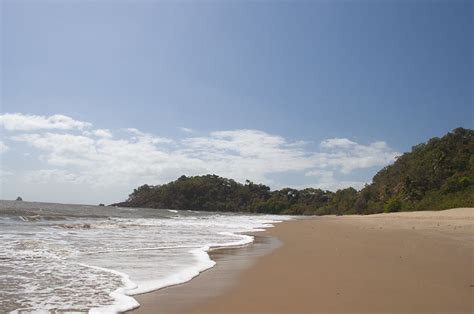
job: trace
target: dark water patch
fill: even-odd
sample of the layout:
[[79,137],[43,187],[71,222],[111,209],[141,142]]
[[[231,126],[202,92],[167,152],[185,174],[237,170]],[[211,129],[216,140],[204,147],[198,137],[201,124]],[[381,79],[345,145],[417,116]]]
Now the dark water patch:
[[101,206],[65,204],[30,202],[21,202],[0,200],[0,217],[23,217],[26,221],[36,219],[36,218],[46,220],[62,220],[70,217],[75,218],[105,218],[109,217],[128,218],[170,218],[177,215],[181,216],[196,215],[195,213],[188,213],[185,211],[179,211],[179,213],[170,212],[166,209],[129,208],[125,208],[108,206]]

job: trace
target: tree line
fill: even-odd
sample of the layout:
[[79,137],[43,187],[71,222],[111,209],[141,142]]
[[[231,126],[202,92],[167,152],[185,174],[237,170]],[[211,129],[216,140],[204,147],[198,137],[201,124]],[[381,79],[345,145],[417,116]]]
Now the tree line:
[[195,176],[182,176],[176,180],[162,185],[143,185],[134,190],[125,202],[114,204],[119,206],[194,210],[302,215],[353,214],[368,214],[384,212],[423,210],[437,210],[458,207],[474,207],[474,130],[458,128],[440,138],[433,138],[426,142],[412,147],[411,152],[404,153],[392,164],[382,169],[373,177],[372,182],[359,191],[351,187],[333,192],[315,188],[308,188],[300,190],[289,188],[272,191],[268,186],[247,181],[242,184],[234,180],[213,175]]

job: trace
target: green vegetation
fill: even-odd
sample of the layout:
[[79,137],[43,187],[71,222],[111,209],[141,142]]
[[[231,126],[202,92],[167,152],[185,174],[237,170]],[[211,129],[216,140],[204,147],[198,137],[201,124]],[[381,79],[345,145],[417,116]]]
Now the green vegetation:
[[411,152],[403,154],[393,164],[382,169],[375,175],[371,184],[358,191],[353,188],[344,189],[333,192],[310,188],[299,190],[289,188],[273,191],[267,186],[248,181],[244,184],[214,175],[188,177],[184,176],[167,184],[156,186],[144,185],[134,190],[127,201],[115,205],[122,206],[217,211],[245,212],[306,215],[313,214],[319,215],[334,214],[366,214],[386,212],[421,210],[438,210],[456,207],[474,207],[474,130],[458,128],[441,138],[432,138],[428,142],[414,146]]

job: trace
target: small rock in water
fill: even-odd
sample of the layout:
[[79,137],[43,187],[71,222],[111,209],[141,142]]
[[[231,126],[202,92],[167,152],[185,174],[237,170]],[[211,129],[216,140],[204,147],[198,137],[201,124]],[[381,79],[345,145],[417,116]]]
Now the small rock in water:
[[23,201],[23,200],[19,195],[16,199],[16,201]]

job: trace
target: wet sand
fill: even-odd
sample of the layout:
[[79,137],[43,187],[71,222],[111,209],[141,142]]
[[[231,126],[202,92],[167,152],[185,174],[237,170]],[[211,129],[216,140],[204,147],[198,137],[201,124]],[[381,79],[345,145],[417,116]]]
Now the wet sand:
[[377,312],[474,313],[474,272],[473,263],[474,241],[474,208],[443,211],[384,214],[368,216],[318,217],[284,222],[266,231],[263,235],[279,239],[282,245],[267,254],[260,252],[246,256],[245,250],[252,250],[252,245],[245,249],[236,249],[230,254],[223,251],[214,256],[217,266],[188,283],[136,297],[142,307],[136,311],[143,313],[280,313]]
[[216,249],[209,253],[212,260],[216,261],[216,265],[212,268],[202,273],[197,277],[186,283],[164,288],[155,292],[134,296],[140,304],[139,308],[133,311],[133,314],[142,313],[183,313],[213,297],[220,295],[231,288],[237,281],[241,273],[253,265],[259,257],[269,253],[279,247],[282,243],[277,238],[269,236],[262,232],[258,232],[253,234],[255,238],[253,243],[242,247]]

